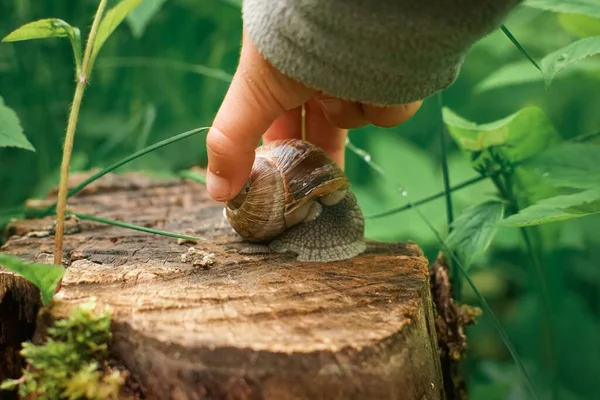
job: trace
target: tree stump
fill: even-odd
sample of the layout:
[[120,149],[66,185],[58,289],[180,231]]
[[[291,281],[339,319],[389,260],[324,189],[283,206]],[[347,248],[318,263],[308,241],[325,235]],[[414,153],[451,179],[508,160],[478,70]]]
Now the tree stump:
[[[65,317],[77,305],[95,296],[99,310],[108,304],[113,311],[111,355],[129,370],[147,399],[370,399],[443,399],[427,261],[417,245],[369,242],[366,253],[349,261],[326,263],[300,263],[291,255],[241,255],[237,252],[246,246],[223,218],[222,204],[212,201],[201,184],[184,180],[161,180],[134,173],[121,176],[107,175],[68,201],[72,211],[205,238],[199,243],[182,243],[176,239],[88,221],[69,221],[64,252],[67,271],[51,312],[55,318]],[[13,222],[7,229],[8,240],[1,250],[31,261],[52,263],[54,218]],[[0,311],[9,301],[15,314],[18,307],[37,313],[37,306],[30,303],[40,297],[34,286],[0,268]],[[72,176],[71,187],[86,176]],[[51,192],[48,201],[54,200],[55,192]]]

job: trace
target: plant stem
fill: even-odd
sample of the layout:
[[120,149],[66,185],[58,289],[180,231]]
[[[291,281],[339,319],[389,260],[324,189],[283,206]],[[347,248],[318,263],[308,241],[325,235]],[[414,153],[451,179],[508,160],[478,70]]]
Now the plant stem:
[[[535,279],[538,283],[538,295],[541,301],[542,315],[542,329],[541,334],[543,341],[544,354],[549,365],[548,367],[552,378],[552,399],[558,399],[558,371],[556,361],[556,356],[554,347],[555,341],[554,325],[551,310],[551,303],[550,296],[545,277],[542,264],[531,239],[530,232],[526,226],[519,229],[524,242],[526,250],[530,258],[533,265]],[[510,212],[514,214],[518,213],[520,208],[516,197],[514,196],[513,187],[514,182],[513,175],[509,172],[504,175],[505,184],[504,188],[504,192],[509,202]]]
[[89,35],[85,53],[82,64],[81,74],[78,78],[67,126],[61,165],[61,172],[56,212],[57,218],[55,241],[54,264],[58,265],[62,265],[62,256],[65,216],[68,185],[69,169],[76,127],[83,95],[88,81],[89,73],[91,70],[90,58],[96,35],[104,10],[106,6],[107,0],[101,0],[98,7]]
[[84,90],[84,84],[78,83],[75,93],[68,123],[63,152],[63,156],[61,166],[61,172],[56,212],[57,216],[55,240],[54,265],[62,265],[62,253],[65,217],[67,193],[68,189],[68,178],[71,154],[72,154],[73,142],[75,131],[75,126],[78,118],[78,114]]
[[301,138],[302,140],[306,140],[306,105],[304,104],[302,104],[301,109]]
[[[521,227],[520,232],[524,242],[526,250],[533,264],[534,276],[533,280],[538,281],[538,295],[541,303],[542,313],[542,333],[544,353],[547,358],[552,379],[552,398],[556,400],[558,392],[558,382],[556,360],[556,355],[554,349],[554,326],[551,315],[551,307],[550,296],[547,287],[542,265],[536,252],[528,231],[526,227]],[[502,198],[506,200],[508,204],[508,209],[511,214],[518,214],[520,207],[513,191],[513,172],[507,171],[500,175],[493,176],[492,179]]]
[[437,94],[440,117],[440,122],[441,126],[440,133],[441,149],[442,155],[441,166],[443,177],[443,181],[446,204],[446,208],[448,227],[449,232],[452,230],[451,225],[454,219],[452,197],[451,192],[449,170],[447,152],[448,154],[447,137],[446,138],[447,133],[442,115],[443,103],[441,92]]
[[[449,234],[452,230],[452,224],[454,220],[453,206],[448,163],[448,153],[447,132],[443,117],[443,101],[442,92],[440,92],[436,95],[437,99],[439,115],[440,131],[441,153],[441,165],[446,206],[446,211],[448,230]],[[452,261],[448,258],[448,263],[450,268],[452,285],[452,297],[457,300],[460,300],[460,295],[462,290],[461,285],[462,282],[460,273],[452,265]]]

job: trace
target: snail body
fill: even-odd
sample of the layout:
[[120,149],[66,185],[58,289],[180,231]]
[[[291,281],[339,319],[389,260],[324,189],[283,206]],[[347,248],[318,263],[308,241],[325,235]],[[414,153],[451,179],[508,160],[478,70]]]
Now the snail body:
[[320,148],[302,140],[291,139],[275,141],[258,148],[250,176],[245,186],[237,196],[226,203],[225,214],[233,229],[247,241],[255,243],[266,243],[271,251],[297,253],[299,261],[332,261],[351,258],[366,250],[364,239],[364,218],[346,176],[339,166]]

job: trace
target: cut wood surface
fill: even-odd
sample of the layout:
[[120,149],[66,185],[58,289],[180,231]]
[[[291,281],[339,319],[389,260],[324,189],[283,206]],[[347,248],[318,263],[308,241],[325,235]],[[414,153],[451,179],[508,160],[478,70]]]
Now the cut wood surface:
[[[222,204],[212,201],[201,184],[182,180],[158,180],[139,174],[107,175],[68,201],[70,210],[206,239],[197,243],[180,243],[177,239],[86,221],[69,221],[64,253],[67,272],[51,313],[63,318],[77,305],[96,297],[98,310],[109,304],[113,313],[111,354],[131,372],[148,399],[440,399],[442,387],[426,258],[416,245],[369,242],[366,253],[349,261],[326,263],[300,263],[291,255],[239,255],[246,244],[235,234],[223,216]],[[52,218],[14,222],[7,230],[8,240],[1,250],[31,261],[51,263],[53,249]],[[20,279],[0,268],[0,308],[7,300],[6,291],[18,302],[29,298],[14,288]],[[71,186],[81,181],[83,176],[73,176]]]

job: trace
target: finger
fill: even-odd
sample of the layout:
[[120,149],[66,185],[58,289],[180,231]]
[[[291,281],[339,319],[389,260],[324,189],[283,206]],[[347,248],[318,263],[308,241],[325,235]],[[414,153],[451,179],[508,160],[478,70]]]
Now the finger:
[[323,95],[317,98],[317,103],[324,112],[328,120],[334,125],[343,129],[353,129],[363,127],[369,124],[369,122],[365,116],[360,104]]
[[298,107],[291,110],[286,111],[278,118],[274,122],[267,130],[263,136],[263,140],[265,144],[276,140],[287,139],[301,139],[301,107]]
[[[327,117],[322,109],[316,100],[310,100],[305,104],[306,134],[306,140],[321,148],[343,169],[344,165],[344,158],[345,142],[347,134],[347,130],[336,127]],[[284,139],[302,139],[301,106],[292,110],[287,111],[273,123],[263,137],[264,142],[267,143],[277,140]]]
[[403,105],[385,106],[376,106],[363,104],[362,109],[367,120],[374,125],[381,127],[393,127],[402,124],[412,117],[419,109],[422,103],[420,100],[415,102]]
[[248,178],[255,156],[254,152],[263,134],[280,115],[288,108],[293,108],[301,104],[309,98],[313,92],[290,80],[279,73],[265,61],[249,39],[245,35],[239,65],[231,84],[207,136],[208,169],[207,174],[207,190],[213,199],[221,201],[229,200],[239,193]]
[[339,128],[330,121],[323,110],[319,105],[316,100],[310,100],[306,105],[306,140],[321,148],[344,170],[345,152],[345,144],[348,130]]

